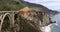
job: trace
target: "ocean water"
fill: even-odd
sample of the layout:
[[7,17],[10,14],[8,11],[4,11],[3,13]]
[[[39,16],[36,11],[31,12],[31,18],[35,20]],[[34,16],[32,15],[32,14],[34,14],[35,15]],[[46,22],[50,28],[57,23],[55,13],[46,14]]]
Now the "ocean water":
[[45,32],[60,32],[60,13],[52,17],[52,21],[56,21],[56,23],[48,25],[45,30]]

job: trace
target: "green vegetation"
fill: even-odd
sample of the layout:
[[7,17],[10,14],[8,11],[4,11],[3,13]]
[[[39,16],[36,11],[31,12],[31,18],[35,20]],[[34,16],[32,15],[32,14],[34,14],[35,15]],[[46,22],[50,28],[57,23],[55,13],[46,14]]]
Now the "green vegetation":
[[22,6],[18,1],[12,0],[0,0],[0,11],[9,11],[14,10],[12,11],[17,10],[18,10],[22,8],[23,8],[23,4]]

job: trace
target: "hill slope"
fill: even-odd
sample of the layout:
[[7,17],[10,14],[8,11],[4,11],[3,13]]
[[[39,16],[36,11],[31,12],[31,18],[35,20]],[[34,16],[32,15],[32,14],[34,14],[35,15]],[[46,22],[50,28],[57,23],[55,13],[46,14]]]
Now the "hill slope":
[[5,11],[14,10],[18,10],[22,8],[23,6],[18,2],[14,0],[0,0],[0,11],[2,11],[7,10]]
[[56,11],[49,9],[46,7],[40,4],[30,3],[23,0],[20,0],[21,3],[29,7],[34,10],[39,11],[45,12],[49,14],[53,14],[54,15],[58,13],[58,11]]
[[0,0],[0,11],[9,11],[14,10],[12,11],[20,10],[22,8],[27,6],[31,9],[32,9],[45,12],[50,14],[54,14],[54,15],[58,13],[59,12],[51,10],[44,6],[40,4],[30,3],[23,0]]

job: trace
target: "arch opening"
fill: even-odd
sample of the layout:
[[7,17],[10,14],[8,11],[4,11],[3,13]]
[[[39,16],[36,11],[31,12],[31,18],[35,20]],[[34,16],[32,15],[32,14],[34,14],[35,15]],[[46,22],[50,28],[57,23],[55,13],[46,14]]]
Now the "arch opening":
[[9,16],[11,15],[7,14],[3,17],[3,24],[2,22],[1,32],[3,32],[10,29],[10,17]]

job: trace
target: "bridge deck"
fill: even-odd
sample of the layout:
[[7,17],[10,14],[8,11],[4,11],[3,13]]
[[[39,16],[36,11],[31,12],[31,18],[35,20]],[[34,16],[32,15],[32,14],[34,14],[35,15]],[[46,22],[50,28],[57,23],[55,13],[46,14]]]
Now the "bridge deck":
[[20,12],[18,11],[0,11],[1,12]]

